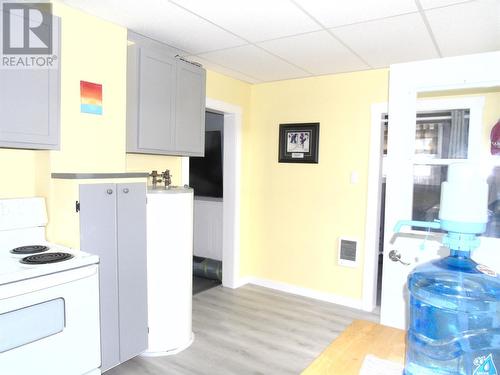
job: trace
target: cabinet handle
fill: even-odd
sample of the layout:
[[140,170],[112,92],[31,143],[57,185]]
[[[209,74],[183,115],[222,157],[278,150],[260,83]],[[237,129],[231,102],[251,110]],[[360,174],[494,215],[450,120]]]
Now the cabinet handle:
[[129,191],[129,189],[128,188],[124,188],[123,191],[123,193],[127,194]]
[[107,189],[106,192],[109,196],[110,195],[113,193],[113,190],[111,189]]

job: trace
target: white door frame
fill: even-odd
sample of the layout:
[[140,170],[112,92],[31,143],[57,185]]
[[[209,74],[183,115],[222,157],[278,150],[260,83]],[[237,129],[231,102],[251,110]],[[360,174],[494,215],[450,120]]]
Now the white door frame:
[[[371,104],[371,129],[367,208],[365,234],[365,257],[363,283],[363,297],[362,309],[371,312],[376,306],[379,242],[380,214],[382,209],[380,200],[382,177],[382,156],[383,134],[381,127],[382,113],[388,113],[388,102]],[[423,111],[444,110],[466,108],[470,109],[469,151],[471,157],[479,158],[481,137],[481,125],[483,116],[484,96],[464,97],[441,99],[427,99],[416,101],[416,111]]]
[[[224,287],[235,288],[240,287],[240,199],[241,157],[242,110],[241,107],[206,97],[206,109],[224,113],[224,137],[223,141],[224,145],[223,166],[223,187],[222,252],[222,262],[223,266],[222,283]],[[189,181],[189,158],[185,157],[182,161],[182,178],[183,184]]]

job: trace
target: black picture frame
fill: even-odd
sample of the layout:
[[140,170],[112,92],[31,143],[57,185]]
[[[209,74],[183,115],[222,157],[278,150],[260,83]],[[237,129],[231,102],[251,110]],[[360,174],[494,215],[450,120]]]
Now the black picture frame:
[[315,123],[304,123],[280,124],[279,129],[279,149],[278,162],[283,163],[318,163],[319,145],[319,122]]

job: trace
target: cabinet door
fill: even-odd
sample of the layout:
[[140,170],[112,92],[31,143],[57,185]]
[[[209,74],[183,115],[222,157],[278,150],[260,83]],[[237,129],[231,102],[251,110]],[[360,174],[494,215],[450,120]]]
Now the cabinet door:
[[120,337],[120,361],[123,362],[137,355],[147,349],[148,342],[147,321],[147,273],[146,250],[146,187],[144,183],[130,183],[126,184],[117,184],[118,210],[117,220],[118,248],[119,311]]
[[177,77],[176,100],[175,146],[177,151],[183,155],[196,156],[204,156],[205,117],[205,102],[206,98],[205,85],[206,75],[204,69],[182,61],[177,61]]
[[173,149],[174,134],[175,88],[175,60],[155,50],[150,50],[143,48],[138,49],[139,57],[139,91],[138,102],[137,145],[138,151],[142,150],[151,153],[163,153]]
[[80,212],[80,249],[100,256],[99,272],[101,343],[101,357],[102,363],[101,368],[103,372],[120,363],[119,349],[118,294],[117,246],[116,229],[116,184],[88,184],[79,186]]
[[[0,147],[36,149],[59,149],[60,100],[60,69],[0,69]],[[55,32],[59,34],[59,18],[53,18]],[[1,17],[4,12],[0,12]],[[60,47],[55,50],[60,51]]]

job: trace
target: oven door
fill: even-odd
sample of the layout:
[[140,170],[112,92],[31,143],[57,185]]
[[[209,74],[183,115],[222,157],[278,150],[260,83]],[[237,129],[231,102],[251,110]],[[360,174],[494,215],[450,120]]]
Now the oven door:
[[100,367],[99,297],[98,286],[98,265],[93,265],[0,286],[0,374],[19,375],[49,374],[54,375],[82,375]]

